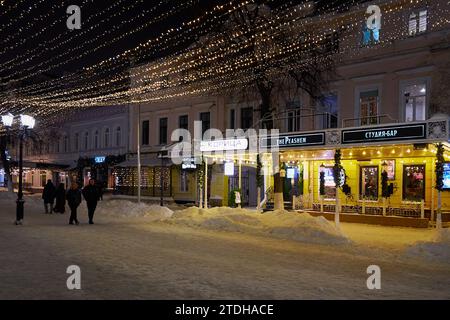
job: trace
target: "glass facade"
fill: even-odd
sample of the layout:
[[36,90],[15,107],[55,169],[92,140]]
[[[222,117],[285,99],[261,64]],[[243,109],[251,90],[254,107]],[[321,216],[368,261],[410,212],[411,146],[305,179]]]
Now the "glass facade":
[[378,188],[379,185],[378,180],[379,174],[379,170],[377,166],[370,166],[366,167],[360,167],[360,198],[370,200],[377,200],[379,192]]
[[403,168],[403,200],[408,201],[420,202],[420,201],[425,199],[425,165],[405,165]]

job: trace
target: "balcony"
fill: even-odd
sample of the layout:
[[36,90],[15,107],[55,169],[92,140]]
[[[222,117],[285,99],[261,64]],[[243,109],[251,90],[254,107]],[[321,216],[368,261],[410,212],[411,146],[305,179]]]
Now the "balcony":
[[389,115],[378,115],[374,116],[363,117],[351,118],[347,118],[342,120],[341,126],[342,128],[355,127],[359,127],[370,126],[388,124],[394,124],[399,123],[398,119],[394,119]]

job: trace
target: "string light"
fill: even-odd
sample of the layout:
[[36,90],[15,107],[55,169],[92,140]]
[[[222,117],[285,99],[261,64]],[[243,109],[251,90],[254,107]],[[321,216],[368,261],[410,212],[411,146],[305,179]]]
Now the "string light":
[[[210,94],[253,83],[256,77],[253,70],[261,61],[266,61],[269,68],[275,63],[284,67],[301,68],[318,61],[327,61],[328,56],[323,54],[312,58],[307,58],[315,49],[332,32],[342,32],[338,37],[341,43],[340,51],[335,56],[336,60],[356,56],[363,50],[378,50],[390,45],[393,41],[409,37],[404,28],[395,28],[395,33],[387,33],[377,45],[361,49],[356,38],[360,37],[361,19],[360,13],[362,5],[347,13],[330,12],[320,17],[304,17],[301,13],[302,9],[288,10],[275,14],[248,32],[235,33],[227,38],[223,35],[214,35],[202,46],[201,44],[185,50],[180,54],[157,60],[145,66],[133,69],[133,87],[129,88],[125,82],[130,78],[126,72],[117,73],[111,77],[105,77],[74,88],[53,90],[50,94],[51,86],[30,86],[15,91],[17,95],[13,101],[19,108],[35,108],[44,106],[48,109],[38,111],[44,116],[57,110],[123,103],[151,102],[188,96]],[[75,81],[91,79],[126,66],[130,57],[138,53],[148,54],[161,49],[161,42],[166,49],[177,44],[169,43],[168,39],[184,32],[192,32],[190,28],[182,27],[168,30],[164,35],[150,41],[130,50],[85,69],[80,73],[70,75],[67,79]],[[405,23],[396,13],[408,7],[416,7],[417,3],[406,1],[385,4],[383,8],[384,19],[394,23]],[[443,28],[449,23],[444,14],[449,12],[449,8],[441,8],[440,15],[429,28],[433,30]],[[256,41],[261,47],[255,54],[246,52]],[[9,102],[1,102],[1,109],[8,109]],[[269,74],[275,76],[282,72],[272,69]],[[294,34],[304,34],[304,39],[297,39]],[[269,45],[282,38],[276,46]],[[238,9],[229,9],[229,15]],[[284,34],[292,34],[287,37],[280,37]]]

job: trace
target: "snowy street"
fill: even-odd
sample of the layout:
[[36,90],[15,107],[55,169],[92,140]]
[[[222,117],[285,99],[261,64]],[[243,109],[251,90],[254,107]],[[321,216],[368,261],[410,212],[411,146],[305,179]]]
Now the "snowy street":
[[[342,232],[348,239],[339,242],[336,235],[325,237],[323,231],[334,226],[313,227],[317,220],[310,220],[300,229],[272,228],[270,233],[251,231],[255,223],[273,223],[268,220],[246,221],[251,214],[242,214],[236,224],[215,223],[213,229],[185,222],[189,219],[200,221],[198,216],[190,216],[194,210],[180,218],[176,213],[163,219],[153,219],[150,214],[130,215],[133,208],[128,204],[108,200],[100,202],[94,226],[87,225],[85,203],[79,214],[81,226],[67,226],[68,214],[45,215],[38,199],[27,199],[24,226],[13,226],[15,202],[2,193],[0,200],[0,284],[0,299],[450,299],[450,265],[448,256],[449,242],[435,243],[436,231],[342,224]],[[77,265],[81,268],[82,290],[68,291],[66,268],[70,265]],[[366,285],[367,275],[366,270],[369,265],[377,265],[381,268],[382,290],[369,290]],[[436,257],[421,256],[420,248],[435,248]],[[294,234],[296,230],[306,234],[305,239]],[[314,237],[329,240],[325,243],[314,241]],[[422,245],[413,244],[418,241],[427,242]],[[235,228],[239,225],[249,225],[245,228]],[[212,225],[210,220],[202,226]],[[277,234],[274,230],[284,230]]]

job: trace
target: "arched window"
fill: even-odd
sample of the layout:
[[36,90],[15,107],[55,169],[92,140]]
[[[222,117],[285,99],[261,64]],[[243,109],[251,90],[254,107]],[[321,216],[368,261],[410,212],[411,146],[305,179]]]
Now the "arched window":
[[74,145],[75,151],[79,151],[79,142],[80,136],[79,138],[79,133],[76,133],[74,137]]
[[63,149],[65,153],[68,152],[69,152],[69,139],[67,135],[65,135],[63,139]]
[[99,133],[97,129],[94,134],[94,148],[97,149],[99,148]]
[[117,127],[116,130],[116,146],[119,147],[121,146],[122,142],[122,136],[121,127]]
[[84,150],[88,150],[89,148],[89,133],[87,132],[85,132],[84,137]]
[[110,139],[110,129],[108,128],[106,128],[104,134],[104,147],[107,148],[109,147],[110,141],[109,143]]
[[55,146],[56,144],[55,151],[56,153],[60,153],[60,148],[61,142],[59,137],[56,141]]

